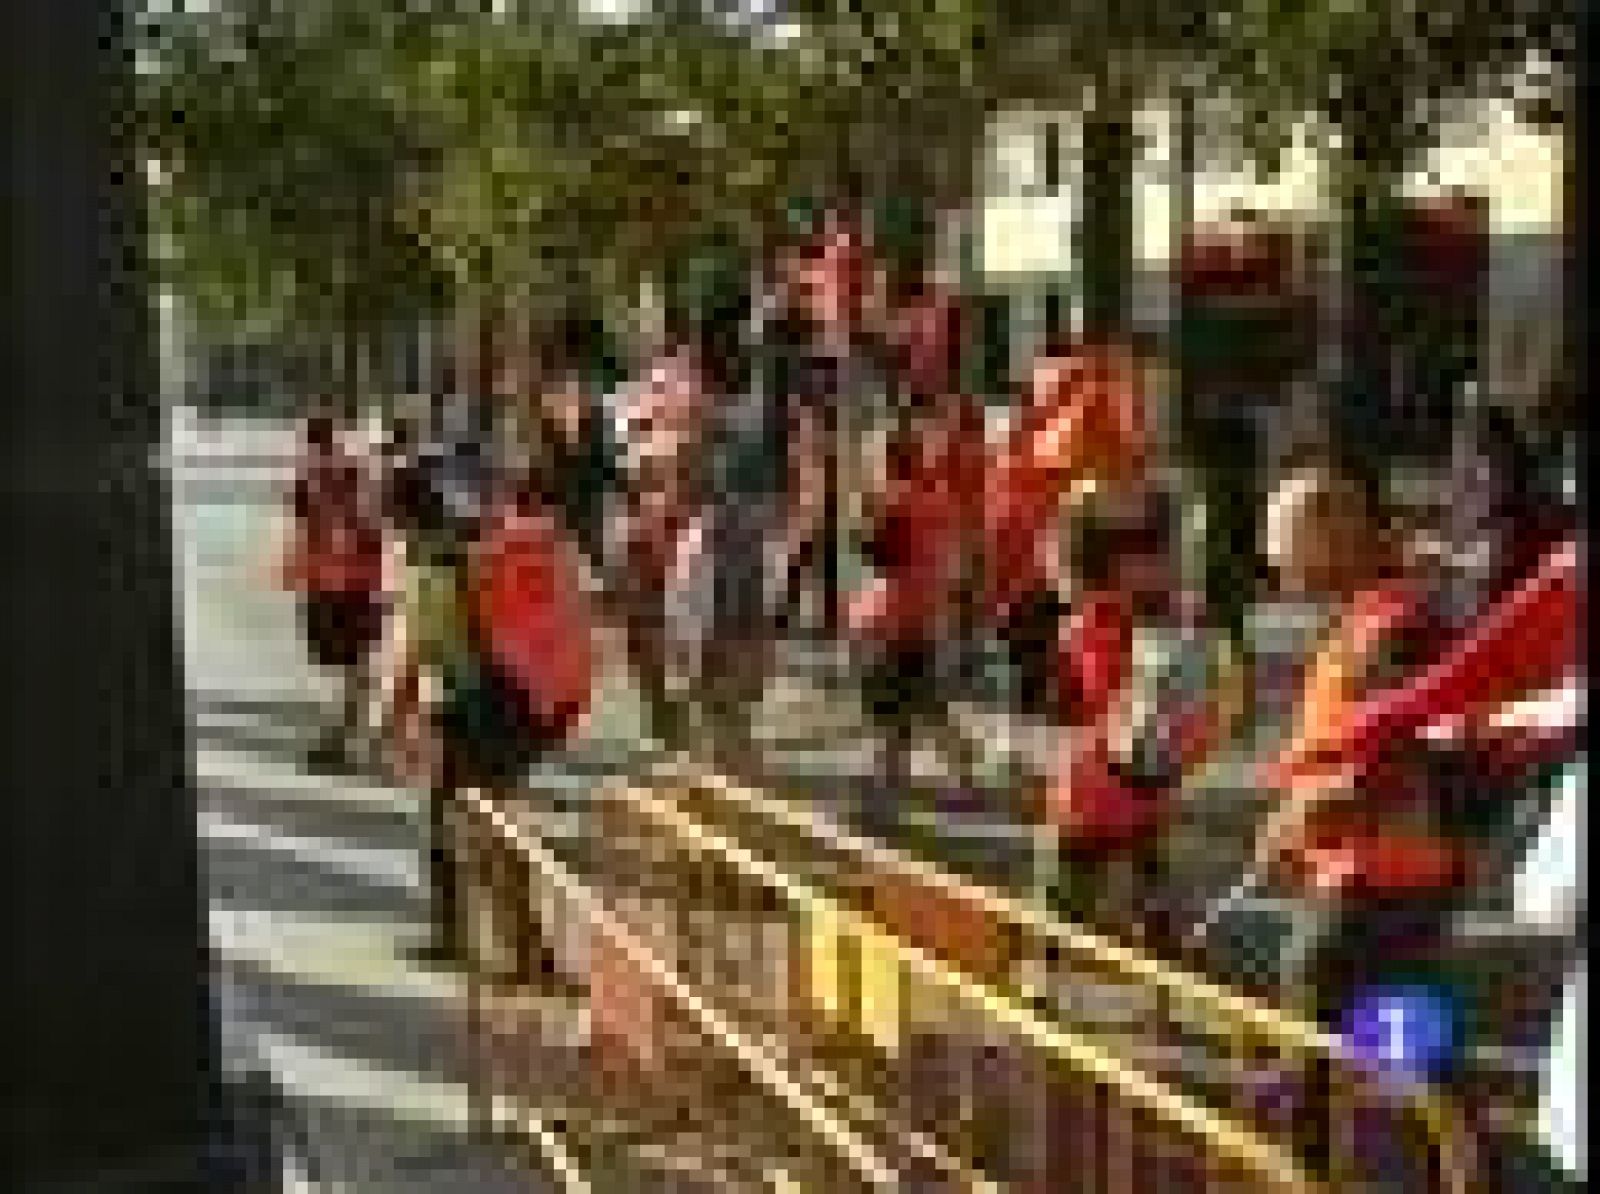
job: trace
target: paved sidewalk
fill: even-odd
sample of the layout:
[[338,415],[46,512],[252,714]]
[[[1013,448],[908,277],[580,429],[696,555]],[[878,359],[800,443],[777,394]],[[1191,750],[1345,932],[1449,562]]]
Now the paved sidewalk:
[[286,1145],[285,1190],[395,1194],[486,1194],[559,1188],[509,1147],[479,1142],[468,1134],[463,995],[459,980],[414,966],[406,952],[425,937],[420,804],[414,793],[307,773],[300,761],[321,715],[315,679],[303,659],[290,601],[261,584],[258,567],[271,545],[272,509],[254,492],[181,483],[176,514],[196,777],[225,1063],[235,1072],[268,1079],[275,1092],[277,1138]]

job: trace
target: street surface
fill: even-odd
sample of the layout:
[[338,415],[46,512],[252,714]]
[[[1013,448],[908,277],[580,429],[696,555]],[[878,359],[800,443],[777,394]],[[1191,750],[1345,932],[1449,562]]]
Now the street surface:
[[[269,1077],[277,1095],[277,1129],[286,1152],[286,1188],[320,1192],[525,1191],[557,1187],[536,1182],[514,1150],[469,1138],[462,1054],[462,984],[405,960],[424,933],[420,806],[413,793],[309,774],[298,761],[323,711],[295,626],[292,603],[267,583],[276,533],[272,478],[259,461],[282,445],[259,433],[221,436],[204,460],[175,461],[175,528],[181,567],[181,597],[211,930],[223,1017],[225,1062],[234,1070]],[[241,445],[256,459],[238,462]]]

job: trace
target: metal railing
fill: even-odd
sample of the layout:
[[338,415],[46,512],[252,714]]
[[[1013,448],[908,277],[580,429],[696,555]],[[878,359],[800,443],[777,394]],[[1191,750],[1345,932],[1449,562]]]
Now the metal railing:
[[[658,780],[676,787],[687,815],[743,841],[760,842],[761,854],[809,878],[881,930],[924,951],[1056,1031],[1062,1031],[1061,1055],[1091,1074],[1106,1051],[1131,1059],[1136,1073],[1166,1076],[1167,1088],[1191,1084],[1184,1072],[1202,1040],[1225,1053],[1234,1075],[1242,1080],[1270,1066],[1287,1068],[1327,1114],[1377,1111],[1399,1129],[1420,1129],[1431,1153],[1427,1166],[1433,1188],[1458,1192],[1473,1188],[1473,1141],[1460,1113],[1441,1092],[1418,1088],[1396,1094],[1346,1059],[1338,1041],[1315,1025],[1105,936],[1060,920],[1031,905],[955,876],[925,861],[849,832],[808,804],[792,802],[711,774],[666,770]],[[1097,1014],[1083,980],[1098,977],[1120,982],[1123,998],[1136,997],[1140,1014],[1129,1016],[1113,991],[1111,1015]],[[1052,981],[1080,995],[1076,1008],[1041,998]],[[1245,1160],[1242,1140],[1214,1132],[1212,1142]],[[1326,1173],[1341,1186],[1355,1179],[1350,1172]],[[1165,1102],[1165,1115],[1177,1122],[1179,1104]],[[641,796],[636,803],[643,813],[660,805]]]
[[[670,1065],[682,1070],[703,1068],[711,1057],[725,1077],[738,1076],[772,1110],[790,1118],[784,1135],[808,1140],[809,1148],[774,1147],[800,1174],[792,1179],[804,1190],[899,1190],[902,1175],[910,1171],[933,1183],[918,1188],[984,1193],[996,1189],[926,1138],[896,1130],[878,1106],[824,1072],[793,1064],[780,1041],[730,1004],[725,994],[694,984],[636,917],[620,910],[623,893],[603,891],[607,876],[583,875],[540,825],[538,815],[523,809],[516,818],[480,796],[463,796],[462,814],[515,850],[527,867],[528,893],[537,893],[542,906],[559,905],[561,917],[584,924],[603,947],[612,950],[654,997],[671,1006],[679,1028],[687,1028],[692,1048],[666,1048]],[[716,1114],[728,1115],[726,1085],[712,1083],[698,1095],[723,1102]],[[493,1119],[493,1090],[479,1090],[480,1118]],[[478,1008],[485,995],[481,985],[475,982],[471,1002]],[[678,1107],[686,1112],[695,1100],[680,1093]],[[749,1117],[741,1113],[728,1117],[750,1127]]]
[[[923,1123],[894,1096],[894,1079],[908,1074],[906,1043],[940,1019],[1006,1042],[1014,1056],[1040,1059],[1038,1088],[1105,1091],[1096,1130],[1122,1130],[1124,1166],[1146,1165],[1151,1141],[1171,1142],[1213,1176],[1228,1175],[1249,1190],[1360,1189],[1345,1165],[1309,1162],[1278,1128],[1209,1104],[1150,1039],[1080,1023],[1040,1002],[1022,975],[1031,959],[1117,975],[1150,997],[1165,1018],[1198,1027],[1245,1065],[1293,1058],[1301,1074],[1319,1075],[1326,1103],[1346,1111],[1379,1103],[1321,1030],[1135,951],[844,831],[810,810],[714,776],[666,772],[650,787],[621,788],[595,798],[595,830],[584,850],[566,850],[540,827],[540,814],[521,807],[514,818],[482,798],[467,797],[463,813],[517,852],[544,912],[532,914],[543,924],[580,922],[624,957],[638,981],[688,1025],[699,1050],[722,1057],[811,1143],[810,1180],[790,1174],[791,1189],[899,1188],[909,1172],[934,1190],[1048,1189],[1050,1165],[998,1167],[962,1111]],[[689,958],[709,934],[726,962],[737,914],[762,902],[790,980],[788,1004],[761,1009],[749,968],[722,969]],[[1441,1100],[1406,1106],[1428,1128],[1433,1189],[1469,1189],[1466,1149]],[[855,992],[844,996],[826,958],[817,938],[830,936],[855,956]],[[922,924],[886,897],[887,884],[934,899]],[[938,930],[940,902],[967,910],[965,946]],[[665,923],[652,930],[626,907],[650,886]],[[860,973],[869,955],[894,972],[887,980]],[[700,1066],[693,1051],[674,1055],[679,1066]],[[972,948],[971,935],[987,932],[989,948]]]

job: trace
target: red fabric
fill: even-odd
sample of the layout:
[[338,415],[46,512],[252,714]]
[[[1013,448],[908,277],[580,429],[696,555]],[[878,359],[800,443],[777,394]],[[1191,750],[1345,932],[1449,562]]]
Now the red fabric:
[[1441,287],[1475,287],[1488,267],[1489,235],[1487,206],[1470,196],[1449,195],[1416,201],[1406,212],[1406,241],[1411,266],[1426,283]]
[[1286,234],[1264,230],[1212,227],[1198,230],[1186,239],[1180,250],[1179,263],[1180,284],[1187,295],[1196,298],[1256,296],[1287,296],[1292,288],[1294,246],[1292,238]]
[[1302,883],[1319,893],[1371,898],[1444,891],[1467,882],[1471,868],[1471,853],[1460,843],[1427,835],[1377,832],[1332,834],[1303,850],[1297,860]]
[[1048,472],[1020,454],[1008,452],[997,463],[984,499],[984,547],[986,574],[982,607],[987,617],[1002,624],[1028,596],[1050,587],[1043,556],[1043,536],[1051,525],[1062,496],[1060,487]]
[[940,619],[951,609],[964,542],[970,534],[975,540],[980,522],[985,459],[982,413],[974,400],[963,398],[937,423],[891,462],[880,526],[887,562],[880,575],[850,602],[846,621],[853,634],[881,642],[925,641],[941,633]]
[[1081,475],[1115,483],[1142,474],[1150,446],[1141,384],[1135,361],[1117,345],[1087,343],[1064,355],[1043,357],[1035,364],[1027,404],[1020,424],[1021,438],[1017,447],[1040,466],[1065,476]]
[[[1407,795],[1427,797],[1404,779],[1403,763],[1392,748],[1433,722],[1486,713],[1503,702],[1532,689],[1554,686],[1576,661],[1582,601],[1577,544],[1569,541],[1520,587],[1503,599],[1471,633],[1412,681],[1386,690],[1362,705],[1346,720],[1344,729],[1314,761],[1322,769],[1355,766],[1368,801],[1387,805]],[[1471,856],[1465,844],[1371,826],[1369,811],[1324,825],[1296,858],[1303,881],[1320,889],[1367,895],[1444,889],[1467,880]]]
[[1076,851],[1114,852],[1147,839],[1162,828],[1170,807],[1169,793],[1134,787],[1116,771],[1111,747],[1104,729],[1098,727],[1087,736],[1074,742],[1063,774],[1052,781],[1046,793],[1047,817],[1062,833],[1064,841]]
[[1145,473],[1151,444],[1142,391],[1132,358],[1115,346],[1085,345],[1065,355],[1044,357],[1036,363],[1027,400],[1015,429],[992,468],[985,503],[985,549],[989,562],[984,607],[990,617],[1001,621],[1029,594],[1049,586],[1043,559],[1043,537],[1052,527],[1057,509],[1075,482],[1091,478],[1103,484],[1119,485],[1135,481]]
[[1578,659],[1584,598],[1577,540],[1569,540],[1552,552],[1530,577],[1500,601],[1463,640],[1409,684],[1381,694],[1357,712],[1331,754],[1366,763],[1381,756],[1393,744],[1418,732],[1425,724],[1488,709],[1524,692],[1554,686]]
[[377,502],[359,462],[347,453],[336,450],[314,454],[301,463],[293,494],[295,525],[283,572],[286,587],[303,593],[350,594],[379,592],[384,583],[384,537],[377,516]]
[[945,288],[928,285],[900,309],[894,321],[893,337],[897,368],[912,390],[922,394],[947,393],[958,384],[966,332],[965,315],[956,296]]
[[1068,620],[1058,642],[1057,669],[1062,708],[1074,710],[1079,722],[1095,722],[1109,715],[1116,706],[1131,674],[1135,627],[1132,607],[1125,597],[1112,591],[1086,596]]
[[554,518],[546,512],[527,513],[502,510],[495,514],[484,542],[475,591],[478,616],[492,654],[530,699],[530,708],[543,724],[561,733],[570,732],[588,711],[593,689],[593,652],[591,620],[583,598],[580,574],[571,546],[565,541]]
[[[1326,766],[1322,758],[1332,752],[1376,686],[1393,683],[1370,673],[1377,654],[1403,635],[1414,639],[1434,628],[1425,592],[1413,583],[1402,580],[1381,582],[1357,594],[1316,654],[1306,672],[1293,735],[1288,745],[1260,769],[1263,785],[1275,788],[1293,788],[1303,771],[1320,777]],[[1367,778],[1376,784],[1378,777],[1374,773]],[[1399,780],[1394,773],[1382,778]]]

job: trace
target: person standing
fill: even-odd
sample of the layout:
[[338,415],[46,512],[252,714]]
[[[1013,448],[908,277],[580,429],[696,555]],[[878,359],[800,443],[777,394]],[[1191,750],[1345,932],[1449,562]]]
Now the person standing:
[[425,781],[431,776],[430,739],[425,727],[426,681],[417,650],[419,604],[416,600],[415,570],[419,547],[417,540],[426,533],[422,525],[419,462],[421,434],[417,419],[401,412],[393,421],[380,461],[381,510],[387,539],[387,589],[390,599],[385,635],[379,655],[378,688],[370,725],[388,747],[388,770],[401,783]]
[[842,210],[824,212],[815,233],[779,257],[775,270],[774,311],[758,322],[757,342],[765,362],[772,370],[769,382],[785,404],[791,457],[791,520],[785,567],[784,614],[792,616],[799,608],[804,590],[810,586],[820,607],[822,627],[829,639],[837,639],[843,616],[840,549],[841,528],[846,514],[842,501],[848,468],[840,442],[859,421],[849,403],[862,403],[882,388],[873,368],[868,322],[873,264],[863,220]]
[[706,323],[693,332],[699,371],[707,386],[706,454],[710,471],[698,510],[675,561],[673,587],[679,614],[677,638],[706,716],[713,748],[732,769],[749,770],[756,761],[754,726],[772,670],[777,615],[787,557],[795,546],[788,533],[794,530],[789,490],[791,463],[789,408],[765,370],[752,368],[738,340],[743,327],[729,323]]
[[472,643],[468,613],[472,587],[469,565],[495,485],[494,461],[490,452],[491,412],[489,397],[498,371],[496,329],[489,323],[476,328],[455,357],[450,384],[434,403],[431,434],[393,475],[389,501],[405,551],[401,602],[409,656],[405,669],[415,674],[419,722],[428,738],[428,861],[430,900],[430,938],[417,953],[422,960],[455,964],[466,956],[459,864],[455,853],[457,793],[473,779],[460,727],[447,724],[445,711],[460,678],[470,670]]
[[318,766],[347,766],[357,755],[372,677],[375,649],[383,635],[385,615],[385,542],[376,493],[362,461],[343,444],[336,419],[320,413],[305,420],[303,446],[290,497],[293,523],[292,540],[285,568],[287,586],[299,594],[302,629],[314,664],[337,679],[340,712],[311,751],[311,761]]
[[883,730],[878,771],[890,799],[895,799],[910,781],[911,752],[926,734],[936,739],[958,782],[969,786],[977,776],[979,753],[950,715],[949,646],[971,631],[966,607],[976,567],[987,456],[983,412],[958,386],[965,323],[954,297],[932,286],[921,263],[898,261],[888,274],[885,357],[895,384],[898,409],[870,519],[869,544],[875,576],[852,598],[848,618],[854,640],[870,657],[866,681],[868,709]]
[[672,661],[667,622],[667,601],[682,543],[702,501],[708,480],[700,452],[707,416],[708,386],[686,329],[671,327],[663,347],[642,374],[620,392],[618,406],[622,425],[624,491],[614,547],[620,562],[617,591],[629,664],[644,707],[645,734],[670,749],[685,747],[683,710],[670,682]]
[[1049,711],[1055,641],[1065,608],[1051,577],[1050,540],[1070,499],[1091,485],[1104,495],[1138,493],[1149,479],[1150,434],[1145,419],[1143,377],[1132,352],[1117,344],[1080,342],[1050,345],[1033,366],[1026,401],[1010,437],[997,456],[985,486],[984,533],[985,568],[980,609],[1011,648],[1023,706]]
[[517,401],[526,424],[524,453],[540,455],[551,479],[552,493],[568,532],[572,537],[597,582],[608,570],[607,527],[621,476],[616,437],[594,380],[585,374],[595,353],[593,328],[587,321],[571,318],[560,321],[540,355],[539,366]]
[[[569,741],[587,718],[593,686],[591,623],[576,553],[562,527],[550,473],[541,460],[506,477],[487,499],[477,532],[456,561],[457,605],[461,638],[446,662],[436,723],[443,748],[444,785],[453,804],[469,791],[500,808],[512,806],[532,764]],[[468,865],[488,902],[491,929],[508,956],[497,977],[508,986],[521,987],[558,980],[553,952],[540,934],[532,903],[527,863],[503,835],[476,819],[458,818],[446,841],[462,843],[460,862]]]

